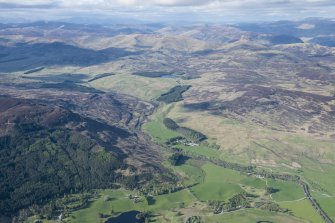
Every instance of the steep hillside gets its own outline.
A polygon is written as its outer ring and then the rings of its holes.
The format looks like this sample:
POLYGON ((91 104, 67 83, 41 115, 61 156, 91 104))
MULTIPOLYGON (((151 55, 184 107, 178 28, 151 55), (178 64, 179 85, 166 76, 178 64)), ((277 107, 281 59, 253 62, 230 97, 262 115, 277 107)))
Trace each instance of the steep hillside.
POLYGON ((51 199, 67 193, 79 192, 85 190, 101 188, 114 188, 122 186, 130 188, 134 188, 149 182, 155 174, 160 172, 160 165, 153 162, 147 162, 145 169, 140 163, 144 161, 139 158, 132 162, 135 157, 129 155, 126 148, 135 154, 141 145, 135 144, 136 136, 127 130, 111 125, 96 121, 90 118, 82 116, 62 107, 35 99, 19 99, 6 96, 1 96, 0 101, 0 149, 1 171, 0 180, 1 184, 0 195, 1 199, 0 206, 1 214, 9 214, 33 204, 42 204, 51 199))
POLYGON ((59 42, 52 42, 50 43, 38 43, 34 44, 24 43, 19 43, 12 45, 6 45, 0 46, 1 53, 2 55, 0 59, 0 69, 4 72, 10 72, 23 70, 27 70, 44 66, 55 66, 53 65, 64 66, 68 65, 77 66, 87 66, 104 63, 112 60, 121 57, 131 54, 121 49, 111 49, 111 48, 99 51, 88 49, 86 49, 63 43, 59 42))

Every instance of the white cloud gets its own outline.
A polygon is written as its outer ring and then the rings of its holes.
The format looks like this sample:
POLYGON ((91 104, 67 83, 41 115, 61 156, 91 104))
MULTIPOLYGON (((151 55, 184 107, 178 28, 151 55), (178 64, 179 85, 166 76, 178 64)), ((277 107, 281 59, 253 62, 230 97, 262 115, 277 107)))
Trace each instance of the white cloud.
POLYGON ((312 5, 335 5, 334 0, 10 0, 12 1, 4 0, 0 0, 0 4, 11 6, 9 5, 23 6, 21 7, 28 6, 50 5, 62 7, 85 6, 109 6, 109 7, 122 5, 131 6, 173 6, 171 7, 180 6, 204 6, 213 4, 217 5, 236 6, 261 5, 265 6, 274 5, 312 5))
POLYGON ((12 12, 15 10, 30 10, 34 9, 61 11, 71 14, 71 11, 80 10, 90 12, 90 11, 111 12, 116 12, 130 15, 130 17, 149 17, 153 15, 158 16, 172 16, 177 15, 181 18, 189 17, 210 19, 210 17, 228 17, 244 19, 254 19, 259 18, 260 20, 266 17, 269 19, 293 19, 306 17, 323 16, 332 17, 335 10, 335 0, 9 0, 0 0, 0 13, 7 11, 12 12))
POLYGON ((47 4, 51 4, 55 1, 51 0, 22 0, 24 1, 16 0, 8 1, 0 0, 0 3, 9 4, 26 5, 38 5, 47 4))

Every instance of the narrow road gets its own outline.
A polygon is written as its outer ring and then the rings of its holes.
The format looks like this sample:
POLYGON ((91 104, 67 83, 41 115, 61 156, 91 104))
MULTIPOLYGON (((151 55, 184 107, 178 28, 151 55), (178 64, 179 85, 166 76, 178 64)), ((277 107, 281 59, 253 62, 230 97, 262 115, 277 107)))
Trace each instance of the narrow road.
POLYGON ((310 192, 308 184, 300 180, 300 182, 299 182, 302 186, 306 197, 312 205, 314 208, 324 220, 327 223, 333 223, 332 219, 324 212, 320 206, 312 196, 310 192))

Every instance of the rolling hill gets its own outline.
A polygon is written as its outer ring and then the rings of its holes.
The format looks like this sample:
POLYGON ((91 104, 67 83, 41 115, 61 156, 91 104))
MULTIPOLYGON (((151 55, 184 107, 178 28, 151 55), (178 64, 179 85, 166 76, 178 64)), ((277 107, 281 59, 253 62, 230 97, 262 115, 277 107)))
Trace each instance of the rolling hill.
POLYGON ((335 157, 335 50, 332 45, 332 39, 335 34, 333 20, 319 19, 308 19, 301 21, 284 21, 261 23, 228 25, 222 24, 125 24, 91 25, 75 24, 59 21, 0 25, 0 205, 1 215, 24 222, 56 222, 60 215, 64 221, 78 223, 110 222, 122 215, 135 214, 150 222, 286 222, 308 222, 317 223, 334 221, 335 191, 334 183, 335 157))

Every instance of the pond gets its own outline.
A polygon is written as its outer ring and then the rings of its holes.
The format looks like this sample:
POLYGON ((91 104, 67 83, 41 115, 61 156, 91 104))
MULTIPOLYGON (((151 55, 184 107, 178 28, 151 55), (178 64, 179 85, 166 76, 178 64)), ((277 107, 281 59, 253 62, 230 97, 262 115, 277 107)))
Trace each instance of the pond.
POLYGON ((130 212, 125 212, 115 217, 110 218, 104 223, 143 223, 146 221, 143 219, 138 219, 137 220, 136 215, 140 213, 141 212, 135 211, 128 211, 130 212))

